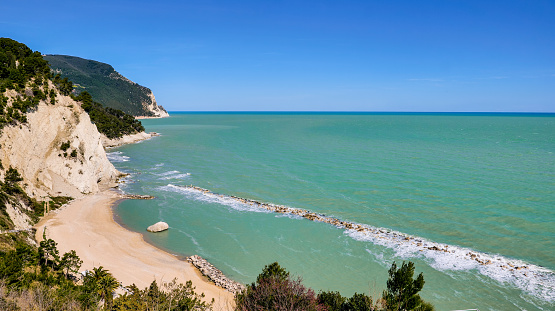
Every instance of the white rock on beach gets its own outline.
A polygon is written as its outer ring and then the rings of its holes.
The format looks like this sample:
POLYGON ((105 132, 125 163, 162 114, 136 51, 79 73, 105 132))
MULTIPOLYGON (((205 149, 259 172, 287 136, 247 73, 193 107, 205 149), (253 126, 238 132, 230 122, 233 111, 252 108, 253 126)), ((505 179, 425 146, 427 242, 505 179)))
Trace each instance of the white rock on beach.
POLYGON ((166 230, 170 227, 169 226, 167 223, 163 222, 159 222, 155 224, 148 227, 147 230, 147 231, 152 232, 158 232, 166 230))

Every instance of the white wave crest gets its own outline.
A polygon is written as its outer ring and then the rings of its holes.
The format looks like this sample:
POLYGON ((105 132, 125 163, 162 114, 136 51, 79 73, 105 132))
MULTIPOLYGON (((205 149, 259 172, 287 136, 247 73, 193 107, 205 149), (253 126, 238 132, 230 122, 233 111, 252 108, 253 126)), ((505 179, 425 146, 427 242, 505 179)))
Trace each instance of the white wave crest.
POLYGON ((160 177, 160 179, 166 180, 175 179, 182 179, 187 178, 192 174, 188 173, 182 173, 176 170, 172 170, 174 171, 163 172, 165 173, 155 174, 160 177))
POLYGON ((124 154, 120 151, 114 151, 116 152, 111 152, 106 154, 107 157, 110 162, 120 163, 121 162, 125 162, 129 161, 130 158, 128 156, 122 155, 124 154))
POLYGON ((162 190, 180 193, 185 195, 189 198, 210 203, 214 203, 223 205, 239 211, 260 212, 264 212, 269 213, 269 212, 242 202, 239 202, 233 198, 228 196, 215 194, 216 193, 205 193, 189 187, 178 186, 171 184, 167 184, 169 185, 161 187, 161 191, 162 190))
POLYGON ((305 218, 314 221, 327 223, 341 229, 345 229, 345 234, 358 241, 365 241, 392 249, 400 258, 424 258, 430 261, 430 266, 439 271, 452 270, 476 270, 480 273, 502 283, 510 283, 520 289, 548 302, 555 302, 555 272, 548 269, 519 260, 507 258, 500 255, 489 254, 462 247, 434 242, 428 240, 385 228, 379 228, 368 225, 346 221, 300 209, 214 193, 206 189, 193 186, 177 186, 170 184, 163 188, 167 190, 182 193, 193 199, 225 205, 237 210, 259 212, 275 212, 293 219, 305 218))

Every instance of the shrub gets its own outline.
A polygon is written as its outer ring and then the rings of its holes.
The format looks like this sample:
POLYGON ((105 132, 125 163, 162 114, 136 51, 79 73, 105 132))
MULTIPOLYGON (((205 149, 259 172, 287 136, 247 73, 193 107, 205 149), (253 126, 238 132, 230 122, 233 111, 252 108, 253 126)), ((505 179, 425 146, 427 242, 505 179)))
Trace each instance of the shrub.
POLYGON ((372 304, 372 298, 364 294, 355 293, 344 305, 344 306, 343 310, 354 311, 367 311, 374 310, 374 308, 372 304))
POLYGON ((60 149, 65 152, 70 146, 70 142, 68 141, 63 143, 62 142, 60 149))
POLYGON ((316 298, 313 290, 301 285, 301 278, 292 279, 287 271, 279 266, 280 265, 276 262, 266 266, 258 277, 256 283, 249 284, 243 292, 236 295, 236 310, 246 311, 255 310, 327 310, 323 305, 319 305, 316 298))
POLYGON ((343 306, 346 301, 346 298, 342 296, 339 292, 333 292, 329 291, 327 292, 320 292, 317 297, 318 303, 322 304, 326 306, 328 311, 341 311, 343 310, 343 306))

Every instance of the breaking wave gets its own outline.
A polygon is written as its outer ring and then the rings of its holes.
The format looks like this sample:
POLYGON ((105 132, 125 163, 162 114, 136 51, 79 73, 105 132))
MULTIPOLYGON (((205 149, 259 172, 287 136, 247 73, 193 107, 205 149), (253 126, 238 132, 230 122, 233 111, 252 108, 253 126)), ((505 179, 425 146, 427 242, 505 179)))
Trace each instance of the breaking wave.
POLYGON ((355 240, 368 242, 386 247, 395 251, 398 256, 405 258, 424 258, 428 260, 433 268, 437 270, 476 270, 480 273, 499 282, 512 284, 518 288, 548 302, 555 302, 555 272, 546 268, 515 259, 507 258, 500 255, 485 253, 462 247, 434 242, 423 238, 384 228, 375 227, 370 225, 346 221, 313 212, 307 210, 231 196, 214 193, 209 190, 194 186, 178 186, 169 184, 161 188, 163 190, 181 193, 192 199, 219 204, 241 211, 275 213, 294 219, 304 218, 313 221, 327 223, 341 229, 345 229, 344 233, 355 240))
POLYGON ((123 152, 119 151, 113 151, 115 152, 110 152, 106 154, 107 157, 110 162, 118 163, 121 162, 125 162, 129 161, 130 158, 127 156, 123 155, 123 152))
POLYGON ((167 180, 174 179, 183 179, 188 177, 192 174, 188 173, 182 173, 176 170, 172 170, 174 171, 163 172, 165 173, 155 174, 160 177, 159 179, 167 180))

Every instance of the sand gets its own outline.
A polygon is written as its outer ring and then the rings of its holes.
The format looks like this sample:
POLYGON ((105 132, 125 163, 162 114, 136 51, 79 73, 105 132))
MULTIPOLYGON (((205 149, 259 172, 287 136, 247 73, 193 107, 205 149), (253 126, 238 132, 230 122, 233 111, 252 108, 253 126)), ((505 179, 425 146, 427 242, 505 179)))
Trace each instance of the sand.
POLYGON ((208 300, 215 299, 214 310, 232 310, 233 300, 232 294, 208 281, 196 268, 189 263, 159 249, 144 241, 141 234, 127 230, 117 223, 113 218, 112 206, 120 198, 114 190, 106 190, 96 194, 92 194, 76 200, 58 210, 52 211, 35 226, 37 230, 36 237, 37 241, 42 240, 43 231, 46 227, 46 237, 55 240, 58 244, 60 255, 74 249, 83 261, 80 271, 90 270, 94 267, 102 266, 110 272, 125 286, 135 284, 140 288, 145 288, 155 279, 158 283, 169 282, 176 277, 179 282, 184 283, 188 280, 192 280, 197 292, 203 292, 208 300))

